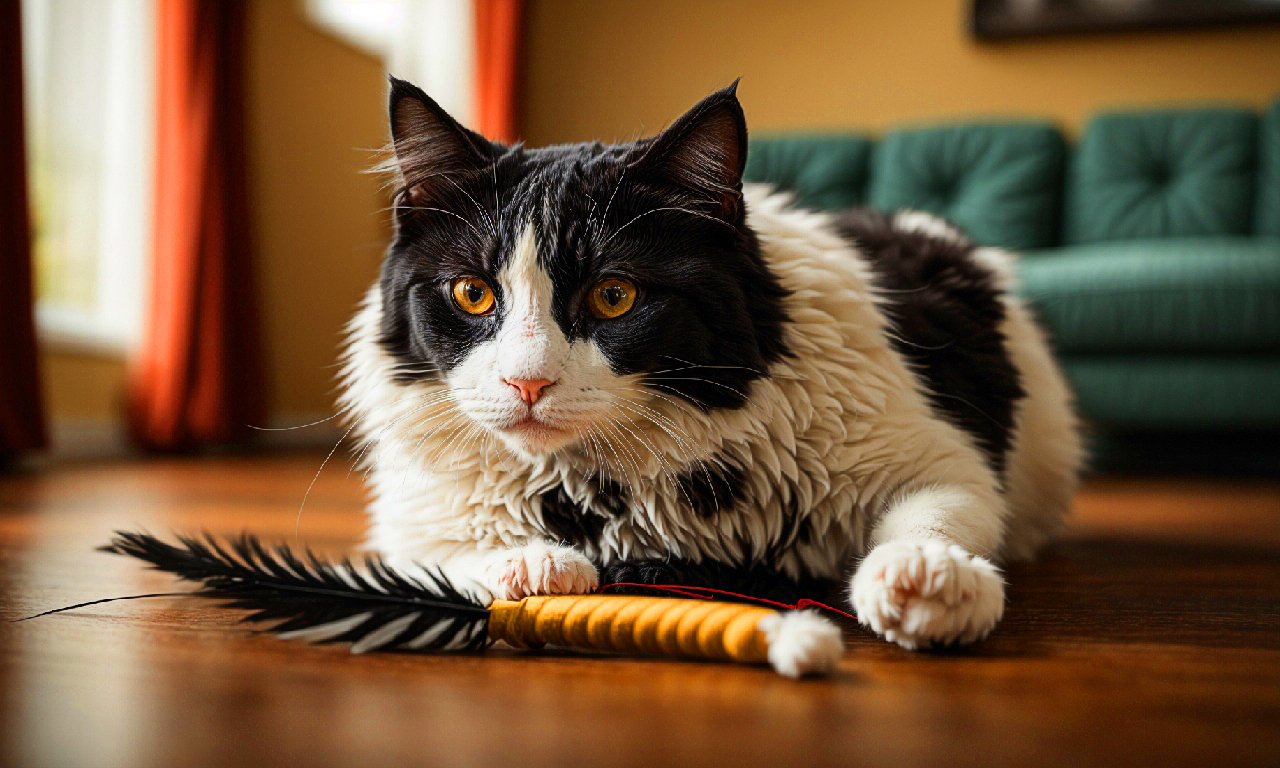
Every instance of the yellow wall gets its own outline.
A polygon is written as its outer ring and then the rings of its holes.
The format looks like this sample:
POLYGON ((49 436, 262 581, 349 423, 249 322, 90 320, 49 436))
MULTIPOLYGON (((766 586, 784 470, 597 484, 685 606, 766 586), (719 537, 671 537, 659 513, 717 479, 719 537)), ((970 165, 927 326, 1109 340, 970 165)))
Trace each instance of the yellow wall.
POLYGON ((69 422, 85 421, 98 422, 118 420, 125 406, 125 362, 117 355, 54 348, 41 350, 40 361, 45 409, 53 420, 69 422))
POLYGON ((268 388, 268 411, 278 418, 331 411, 336 359, 343 328, 375 273, 388 237, 381 180, 363 173, 375 160, 370 150, 385 144, 385 76, 380 62, 343 44, 308 24, 298 0, 259 0, 251 5, 248 60, 249 76, 249 175, 268 388))
POLYGON ((1234 100, 1259 105, 1280 94, 1280 26, 1035 40, 980 45, 967 36, 967 0, 650 0, 641 3, 592 0, 545 0, 531 3, 523 135, 533 144, 589 139, 623 139, 659 129, 704 94, 742 75, 740 94, 753 130, 880 128, 895 123, 966 115, 1025 114, 1052 117, 1074 132, 1086 115, 1104 106, 1180 102, 1190 99, 1234 100))
MULTIPOLYGON (((255 286, 260 304, 269 414, 285 421, 331 411, 334 370, 342 329, 360 296, 374 276, 389 233, 380 209, 386 204, 377 178, 361 173, 374 161, 370 150, 385 143, 385 79, 380 62, 315 29, 308 23, 298 0, 258 0, 250 5, 248 59, 249 190, 258 277, 255 286)), ((125 362, 117 356, 54 348, 42 352, 42 372, 49 413, 54 421, 118 421, 124 400, 125 362)))
MULTIPOLYGON (((1015 113, 1051 116, 1072 128, 1098 106, 1226 98, 1260 105, 1280 91, 1280 28, 1063 38, 979 46, 965 32, 967 2, 957 0, 806 0, 787 4, 771 0, 543 0, 531 2, 524 98, 525 136, 533 145, 572 140, 626 138, 657 130, 705 93, 742 74, 741 94, 753 130, 879 128, 898 122, 973 114, 1015 113)), ((317 30, 305 20, 298 0, 258 0, 251 5, 249 52, 249 171, 270 411, 277 419, 328 411, 341 329, 375 271, 388 234, 378 179, 359 173, 372 162, 366 150, 385 142, 385 82, 380 63, 317 30)), ((119 412, 124 371, 121 361, 61 352, 45 353, 46 389, 54 418, 101 418, 119 412)))

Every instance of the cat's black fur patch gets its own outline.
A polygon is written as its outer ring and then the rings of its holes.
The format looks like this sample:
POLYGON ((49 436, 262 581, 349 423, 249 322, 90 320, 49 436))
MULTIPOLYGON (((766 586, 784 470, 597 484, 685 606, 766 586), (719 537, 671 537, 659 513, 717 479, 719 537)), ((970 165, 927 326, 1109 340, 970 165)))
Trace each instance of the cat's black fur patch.
POLYGON ((722 458, 715 461, 698 461, 678 474, 676 480, 680 493, 680 499, 691 505, 694 512, 703 517, 713 517, 718 514, 732 509, 741 492, 744 475, 743 469, 727 459, 722 458))
POLYGON ((497 277, 526 228, 532 226, 539 248, 538 257, 553 283, 552 315, 569 340, 591 337, 617 374, 641 374, 643 383, 659 394, 679 397, 704 410, 742 406, 751 382, 787 351, 783 335, 785 291, 765 264, 756 236, 746 225, 740 178, 746 157, 746 126, 733 86, 710 95, 658 136, 622 145, 581 144, 532 149, 491 142, 459 125, 414 85, 392 79, 390 109, 395 148, 403 182, 395 204, 396 235, 384 262, 381 280, 383 311, 382 344, 400 362, 406 378, 444 373, 460 363, 472 347, 496 334, 507 308, 497 277), (622 317, 602 322, 585 310, 585 293, 591 284, 605 277, 626 277, 639 286, 638 306, 622 317), (491 315, 477 317, 460 311, 449 296, 449 284, 458 276, 480 276, 494 288, 497 304, 491 315))
MULTIPOLYGON (((838 583, 832 580, 810 578, 794 579, 779 573, 769 563, 761 563, 751 566, 735 566, 712 561, 695 562, 680 558, 651 559, 617 562, 598 567, 600 584, 604 586, 621 583, 678 585, 701 587, 729 591, 748 596, 793 604, 800 599, 807 598, 836 604, 840 601, 838 583)), ((636 587, 614 587, 606 590, 610 593, 655 595, 661 593, 636 587)))
POLYGON ((598 542, 607 523, 624 514, 627 508, 625 491, 620 484, 608 479, 593 481, 594 498, 590 507, 574 500, 561 486, 545 493, 541 497, 542 528, 556 541, 581 548, 591 546, 598 542))
POLYGON ((837 216, 839 232, 854 242, 875 270, 877 287, 883 289, 884 309, 892 323, 893 347, 906 358, 923 383, 934 411, 970 435, 998 474, 1002 473, 1013 436, 1015 404, 1025 395, 1017 369, 1008 352, 1001 326, 1006 314, 993 273, 972 258, 975 245, 963 237, 945 238, 895 227, 891 215, 868 209, 854 209, 837 216))

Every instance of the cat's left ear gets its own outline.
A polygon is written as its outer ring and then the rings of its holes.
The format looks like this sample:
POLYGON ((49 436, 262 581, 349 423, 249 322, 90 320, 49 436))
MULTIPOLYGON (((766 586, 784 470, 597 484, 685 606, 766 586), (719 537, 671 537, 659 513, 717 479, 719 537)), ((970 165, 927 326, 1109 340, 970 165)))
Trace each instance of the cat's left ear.
POLYGON ((747 129, 742 107, 736 95, 738 79, 732 84, 707 96, 656 137, 636 164, 641 171, 673 185, 701 200, 711 204, 713 214, 727 220, 734 218, 740 209, 742 176, 747 156, 747 129))

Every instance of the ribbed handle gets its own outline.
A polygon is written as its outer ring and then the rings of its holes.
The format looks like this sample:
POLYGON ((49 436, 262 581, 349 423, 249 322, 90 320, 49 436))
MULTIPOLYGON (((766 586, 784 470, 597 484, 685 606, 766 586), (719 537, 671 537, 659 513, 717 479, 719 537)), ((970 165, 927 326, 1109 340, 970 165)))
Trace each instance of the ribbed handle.
POLYGON ((768 642, 759 627, 760 620, 775 613, 772 609, 742 604, 674 598, 616 595, 533 596, 519 601, 496 600, 490 605, 489 636, 519 648, 554 645, 623 653, 729 660, 747 663, 761 663, 767 661, 768 642))

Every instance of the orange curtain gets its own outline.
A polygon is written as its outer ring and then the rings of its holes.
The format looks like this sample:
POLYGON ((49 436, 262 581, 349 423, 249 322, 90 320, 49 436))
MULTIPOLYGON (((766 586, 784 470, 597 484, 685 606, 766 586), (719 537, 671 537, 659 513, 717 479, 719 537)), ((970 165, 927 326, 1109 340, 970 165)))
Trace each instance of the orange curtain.
POLYGON ((519 66, 523 35, 524 9, 523 0, 474 0, 476 42, 475 51, 476 73, 476 130, 488 138, 506 142, 515 142, 519 137, 517 122, 517 98, 519 66))
POLYGON ((261 419, 261 401, 245 185, 243 57, 246 3, 219 0, 159 0, 157 7, 157 121, 153 247, 150 290, 143 342, 133 365, 129 426, 140 446, 157 450, 176 450, 234 441, 246 435, 247 425, 261 419))
POLYGON ((20 2, 2 2, 0 6, 0 461, 26 450, 43 447, 46 440, 38 375, 33 308, 30 226, 26 172, 20 2))

